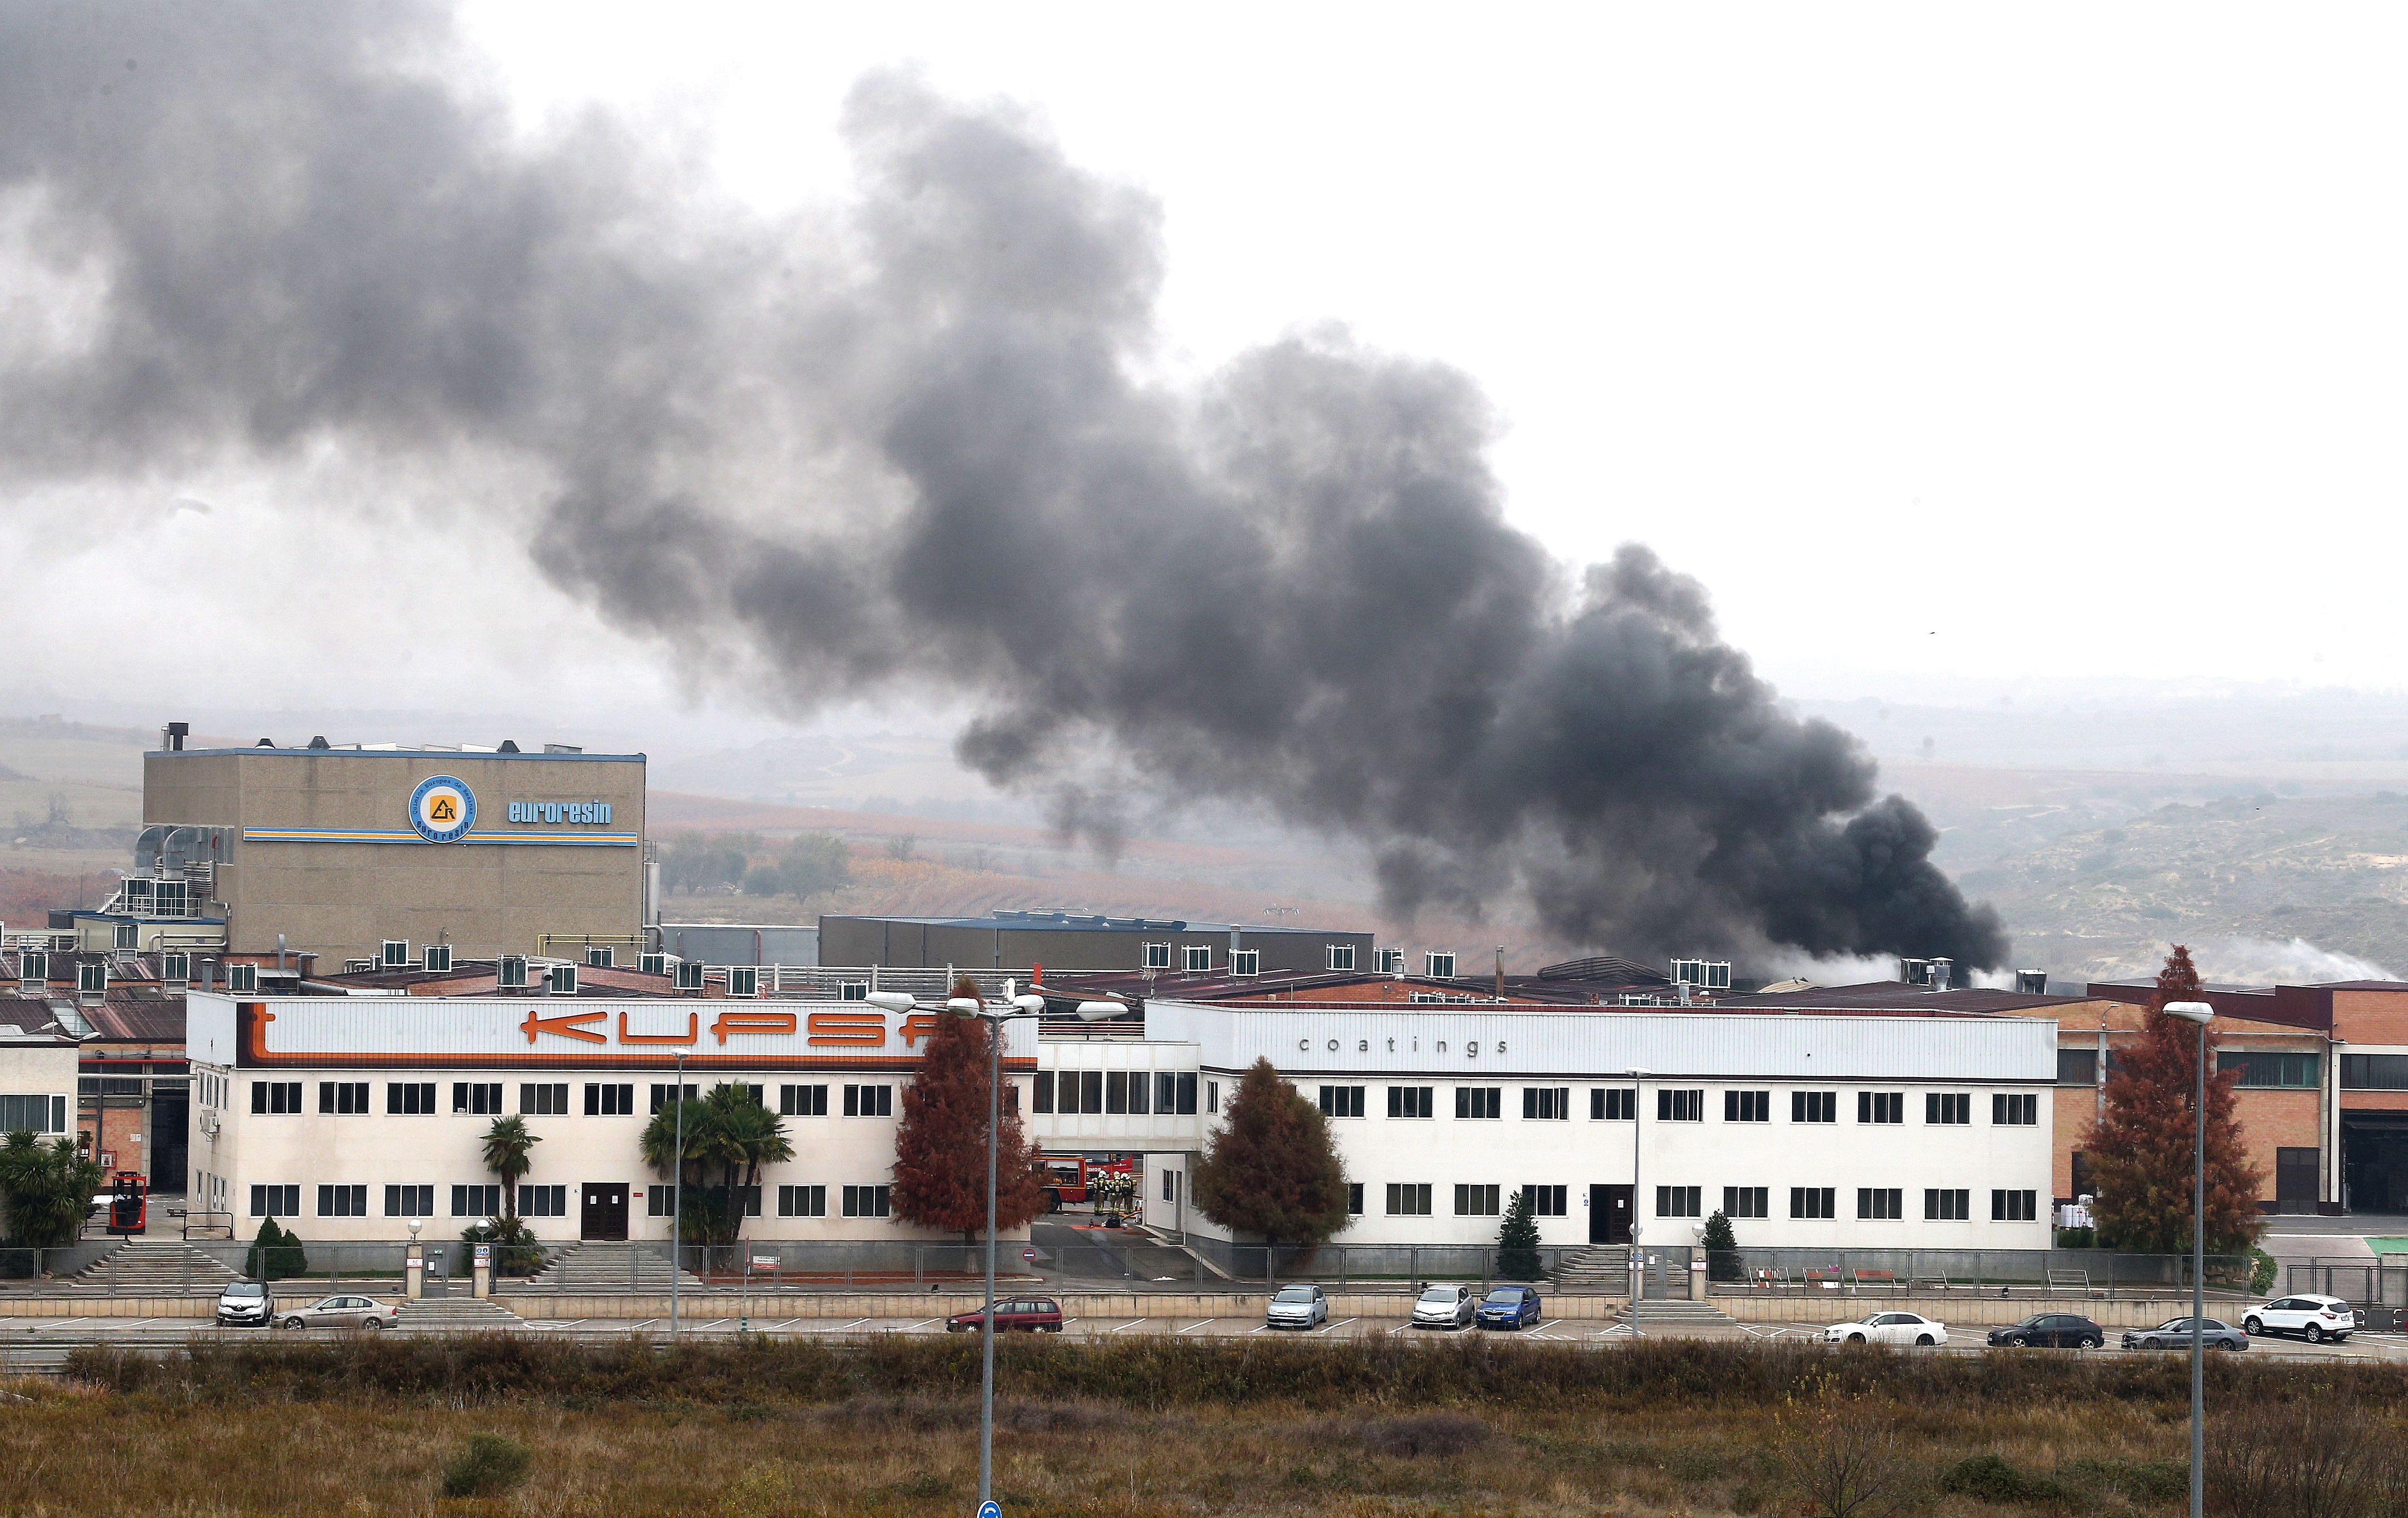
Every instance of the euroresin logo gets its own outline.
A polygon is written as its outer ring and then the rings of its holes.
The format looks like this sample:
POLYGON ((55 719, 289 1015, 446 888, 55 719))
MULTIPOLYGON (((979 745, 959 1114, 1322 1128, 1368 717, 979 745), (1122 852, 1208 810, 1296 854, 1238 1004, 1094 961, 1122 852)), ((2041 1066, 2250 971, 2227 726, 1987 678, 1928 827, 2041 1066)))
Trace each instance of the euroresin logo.
POLYGON ((457 841, 468 831, 476 817, 476 800, 467 785, 455 777, 437 774, 423 781, 413 792, 408 808, 409 826, 426 842, 440 844, 457 841))

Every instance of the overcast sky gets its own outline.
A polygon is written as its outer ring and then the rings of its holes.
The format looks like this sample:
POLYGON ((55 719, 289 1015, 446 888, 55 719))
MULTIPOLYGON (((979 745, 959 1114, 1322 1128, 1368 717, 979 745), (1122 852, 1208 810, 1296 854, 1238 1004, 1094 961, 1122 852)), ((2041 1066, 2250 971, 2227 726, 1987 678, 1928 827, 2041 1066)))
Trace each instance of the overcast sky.
MULTIPOLYGON (((1452 361, 1484 385, 1509 428, 1496 454, 1513 518, 1570 561, 1640 539, 1712 588, 1725 630, 1789 694, 1834 698, 2118 676, 2396 687, 2403 404, 2402 12, 2343 7, 1482 7, 543 6, 475 5, 467 23, 535 131, 595 100, 709 145, 699 167, 765 207, 826 202, 848 193, 835 123, 843 92, 867 68, 915 62, 942 92, 1032 104, 1076 159, 1158 195, 1168 212, 1169 363, 1197 374, 1283 330, 1341 322, 1372 345, 1452 361)), ((265 476, 236 469, 142 500, 93 499, 76 525, 47 512, 0 612, 12 666, 0 688, 165 698, 200 681, 279 705, 306 678, 316 703, 465 709, 675 692, 650 656, 530 572, 520 542, 437 541, 408 514, 301 521, 294 509, 345 468, 334 459, 265 476), (214 600, 207 640, 187 638, 195 600, 214 600)), ((18 289, 0 307, 24 321, 40 296, 18 289)))

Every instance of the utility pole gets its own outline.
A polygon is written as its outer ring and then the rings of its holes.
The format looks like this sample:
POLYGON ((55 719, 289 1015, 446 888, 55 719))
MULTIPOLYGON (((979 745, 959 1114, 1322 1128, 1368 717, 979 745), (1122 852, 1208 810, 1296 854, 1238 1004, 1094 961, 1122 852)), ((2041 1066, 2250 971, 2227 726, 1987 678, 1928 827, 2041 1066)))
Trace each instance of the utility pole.
POLYGON ((682 1068, 685 1053, 681 1048, 676 1057, 673 1099, 676 1105, 672 1193, 672 1243, 669 1324, 670 1337, 674 1339, 678 1331, 679 1310, 679 1282, 681 1260, 681 1226, 682 1127, 684 1093, 682 1068))

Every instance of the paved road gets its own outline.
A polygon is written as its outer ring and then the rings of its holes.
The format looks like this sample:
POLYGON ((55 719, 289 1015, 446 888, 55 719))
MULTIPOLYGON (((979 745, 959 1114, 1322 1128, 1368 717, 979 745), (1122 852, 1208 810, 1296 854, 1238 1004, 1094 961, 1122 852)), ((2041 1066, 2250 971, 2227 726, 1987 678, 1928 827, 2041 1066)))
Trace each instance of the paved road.
MULTIPOLYGON (((9 1320, 0 1331, 0 1375, 54 1372, 74 1346, 95 1343, 165 1350, 194 1340, 237 1340, 267 1337, 268 1330, 226 1330, 181 1319, 63 1318, 9 1320)), ((1200 1318, 1074 1317, 1066 1323, 1065 1336, 1093 1339, 1144 1335, 1225 1338, 1264 1337, 1283 1338, 1392 1337, 1407 1342, 1446 1343, 1457 1337, 1447 1332, 1416 1330, 1394 1317, 1342 1317, 1310 1332, 1268 1329, 1258 1316, 1200 1318)), ((753 1317, 699 1316, 681 1320, 680 1333, 715 1338, 745 1330, 779 1337, 863 1338, 888 1334, 935 1334, 944 1332, 943 1318, 785 1319, 766 1311, 753 1317)), ((2344 1344, 2314 1346, 2296 1341, 2263 1338, 2253 1341, 2250 1357, 2353 1361, 2408 1360, 2408 1335, 2359 1334, 2344 1344)), ((1518 1337, 1604 1348, 1652 1336, 1627 1325, 1588 1320, 1545 1319, 1518 1337)), ((659 1337, 668 1333, 666 1319, 531 1321, 521 1331, 538 1336, 605 1340, 639 1333, 659 1337)), ((1754 1323, 1655 1331, 1662 1337, 1768 1341, 1818 1339, 1822 1324, 1754 1323)), ((1986 1325, 1956 1328, 1943 1352, 1987 1353, 1981 1338, 1986 1325)), ((2127 1353, 2113 1348, 2096 1353, 2127 1353)))

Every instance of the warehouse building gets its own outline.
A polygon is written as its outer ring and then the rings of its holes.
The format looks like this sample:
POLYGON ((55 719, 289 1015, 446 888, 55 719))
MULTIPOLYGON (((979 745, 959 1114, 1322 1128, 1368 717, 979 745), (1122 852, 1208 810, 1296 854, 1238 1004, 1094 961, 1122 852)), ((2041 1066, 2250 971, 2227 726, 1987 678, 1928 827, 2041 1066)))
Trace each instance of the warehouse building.
MULTIPOLYGON (((1140 1022, 1010 1024, 1005 1053, 1012 1097, 1045 1150, 1143 1154, 1148 1222, 1223 1237, 1187 1205, 1188 1176, 1247 1066, 1262 1056, 1328 1113, 1357 1204, 1345 1243, 1489 1243, 1512 1192, 1536 1187, 1544 1242, 1687 1241, 1709 1211, 1732 1211, 1743 1244, 1928 1248, 2045 1248, 2056 1028, 2045 1019, 1690 1013, 1660 1008, 1512 1009, 1449 1005, 1250 1006, 1154 1001, 1140 1022)), ((668 1198, 637 1152, 641 1128, 678 1083, 742 1082, 784 1117, 796 1157, 765 1174, 750 1236, 796 1239, 935 1238, 892 1219, 888 1197, 900 1099, 939 1012, 892 1012, 817 988, 801 997, 731 994, 700 997, 487 990, 458 995, 318 994, 250 1000, 197 990, 190 997, 196 1196, 241 1219, 294 1218, 312 1238, 399 1238, 410 1217, 475 1221, 501 1203, 479 1149, 495 1117, 522 1116, 541 1140, 518 1203, 545 1238, 666 1238, 668 1198)))
POLYGON ((186 750, 182 724, 172 724, 145 761, 143 829, 134 872, 90 928, 119 932, 114 947, 169 948, 181 922, 188 946, 242 956, 307 950, 326 966, 376 958, 384 940, 441 944, 464 955, 539 949, 547 939, 637 944, 646 915, 644 755, 590 755, 558 745, 532 754, 507 741, 494 748, 308 745, 186 750))
POLYGON ((888 918, 824 916, 819 919, 818 963, 910 968, 1043 966, 1050 971, 1119 971, 1251 976, 1282 973, 1373 970, 1376 943, 1370 933, 1283 926, 1270 927, 1113 917, 1063 911, 998 909, 984 917, 888 918))

